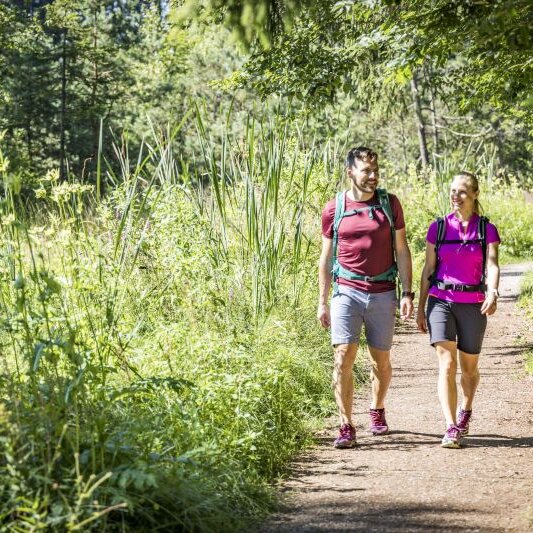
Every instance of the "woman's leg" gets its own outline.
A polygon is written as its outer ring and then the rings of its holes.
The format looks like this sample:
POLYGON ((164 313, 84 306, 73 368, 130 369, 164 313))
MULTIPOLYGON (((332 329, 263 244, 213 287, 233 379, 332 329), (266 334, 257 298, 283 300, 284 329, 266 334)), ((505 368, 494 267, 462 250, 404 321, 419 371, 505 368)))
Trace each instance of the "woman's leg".
POLYGON ((479 383, 480 377, 478 366, 479 354, 470 354, 459 350, 459 358, 461 370, 461 386, 463 394, 462 409, 466 411, 471 411, 474 397, 479 383))
POLYGON ((451 341, 443 341, 435 343, 435 345, 439 361, 438 395, 446 422, 447 426, 456 424, 457 398, 457 387, 456 383, 457 363, 457 346, 455 342, 451 341))

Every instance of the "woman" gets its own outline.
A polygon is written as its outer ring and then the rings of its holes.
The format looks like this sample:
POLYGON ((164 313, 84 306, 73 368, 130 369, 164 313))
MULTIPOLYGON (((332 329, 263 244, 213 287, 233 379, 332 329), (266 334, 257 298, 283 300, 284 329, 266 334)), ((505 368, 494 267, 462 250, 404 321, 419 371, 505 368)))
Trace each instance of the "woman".
POLYGON ((431 345, 435 347, 439 362, 438 395, 445 418, 447 428, 441 444, 446 448, 460 448, 462 436, 468 434, 474 396, 479 382, 478 361, 487 322, 487 316, 496 312, 499 280, 498 247, 500 240, 496 227, 480 216, 479 187, 476 176, 468 172, 461 172, 452 179, 450 193, 452 212, 431 224, 426 237, 426 257, 421 279, 420 298, 417 317, 419 331, 426 332, 429 328, 431 345), (458 358, 461 369, 462 406, 457 415, 457 394, 456 375, 458 358), (427 301, 427 318, 424 310, 427 301))

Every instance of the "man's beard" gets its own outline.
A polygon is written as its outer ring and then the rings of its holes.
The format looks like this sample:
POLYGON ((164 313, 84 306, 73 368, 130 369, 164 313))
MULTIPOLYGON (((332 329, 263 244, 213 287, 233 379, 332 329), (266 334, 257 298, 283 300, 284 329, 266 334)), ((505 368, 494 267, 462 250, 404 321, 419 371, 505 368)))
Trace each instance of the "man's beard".
POLYGON ((365 182, 361 185, 359 185, 355 180, 354 183, 357 189, 362 192, 373 192, 376 190, 377 186, 377 182, 371 184, 367 182, 365 182))

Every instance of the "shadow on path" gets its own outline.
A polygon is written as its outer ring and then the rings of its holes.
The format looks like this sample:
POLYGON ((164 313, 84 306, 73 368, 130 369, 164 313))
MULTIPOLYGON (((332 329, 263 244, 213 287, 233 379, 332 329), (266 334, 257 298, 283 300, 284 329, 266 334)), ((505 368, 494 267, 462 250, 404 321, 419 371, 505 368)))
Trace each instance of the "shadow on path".
POLYGON ((315 517, 312 523, 299 521, 298 515, 285 515, 284 519, 270 525, 266 532, 285 531, 312 533, 341 532, 394 532, 417 531, 452 531, 459 530, 463 532, 483 531, 488 532, 502 531, 499 529, 487 528, 486 523, 478 524, 475 519, 476 510, 465 505, 457 506, 452 506, 444 504, 424 504, 420 502, 403 503, 399 502, 383 502, 372 500, 365 500, 360 497, 355 501, 339 496, 337 501, 329 500, 302 505, 308 515, 315 517))
POLYGON ((472 447, 500 447, 523 448, 529 448, 533 447, 533 437, 521 437, 517 438, 500 435, 486 434, 488 435, 474 435, 465 437, 465 446, 472 447))

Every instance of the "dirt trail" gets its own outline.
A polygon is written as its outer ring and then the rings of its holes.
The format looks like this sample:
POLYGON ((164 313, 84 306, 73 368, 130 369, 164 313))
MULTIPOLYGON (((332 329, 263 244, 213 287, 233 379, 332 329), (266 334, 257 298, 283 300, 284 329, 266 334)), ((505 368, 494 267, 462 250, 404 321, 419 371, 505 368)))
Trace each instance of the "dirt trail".
POLYGON ((436 393, 436 358, 426 336, 416 332, 414 321, 396 333, 393 351, 394 375, 387 401, 387 417, 392 433, 383 437, 373 437, 367 432, 369 395, 368 386, 357 392, 354 410, 359 446, 350 450, 335 450, 332 446, 338 420, 332 419, 325 430, 317 436, 318 444, 295 463, 287 480, 280 485, 285 507, 260 529, 264 532, 441 531, 533 531, 533 381, 524 373, 523 352, 533 336, 515 306, 523 265, 511 265, 502 269, 501 292, 497 314, 490 318, 480 363, 481 381, 474 405, 474 417, 465 447, 459 450, 443 449, 438 446, 445 428, 436 393))

